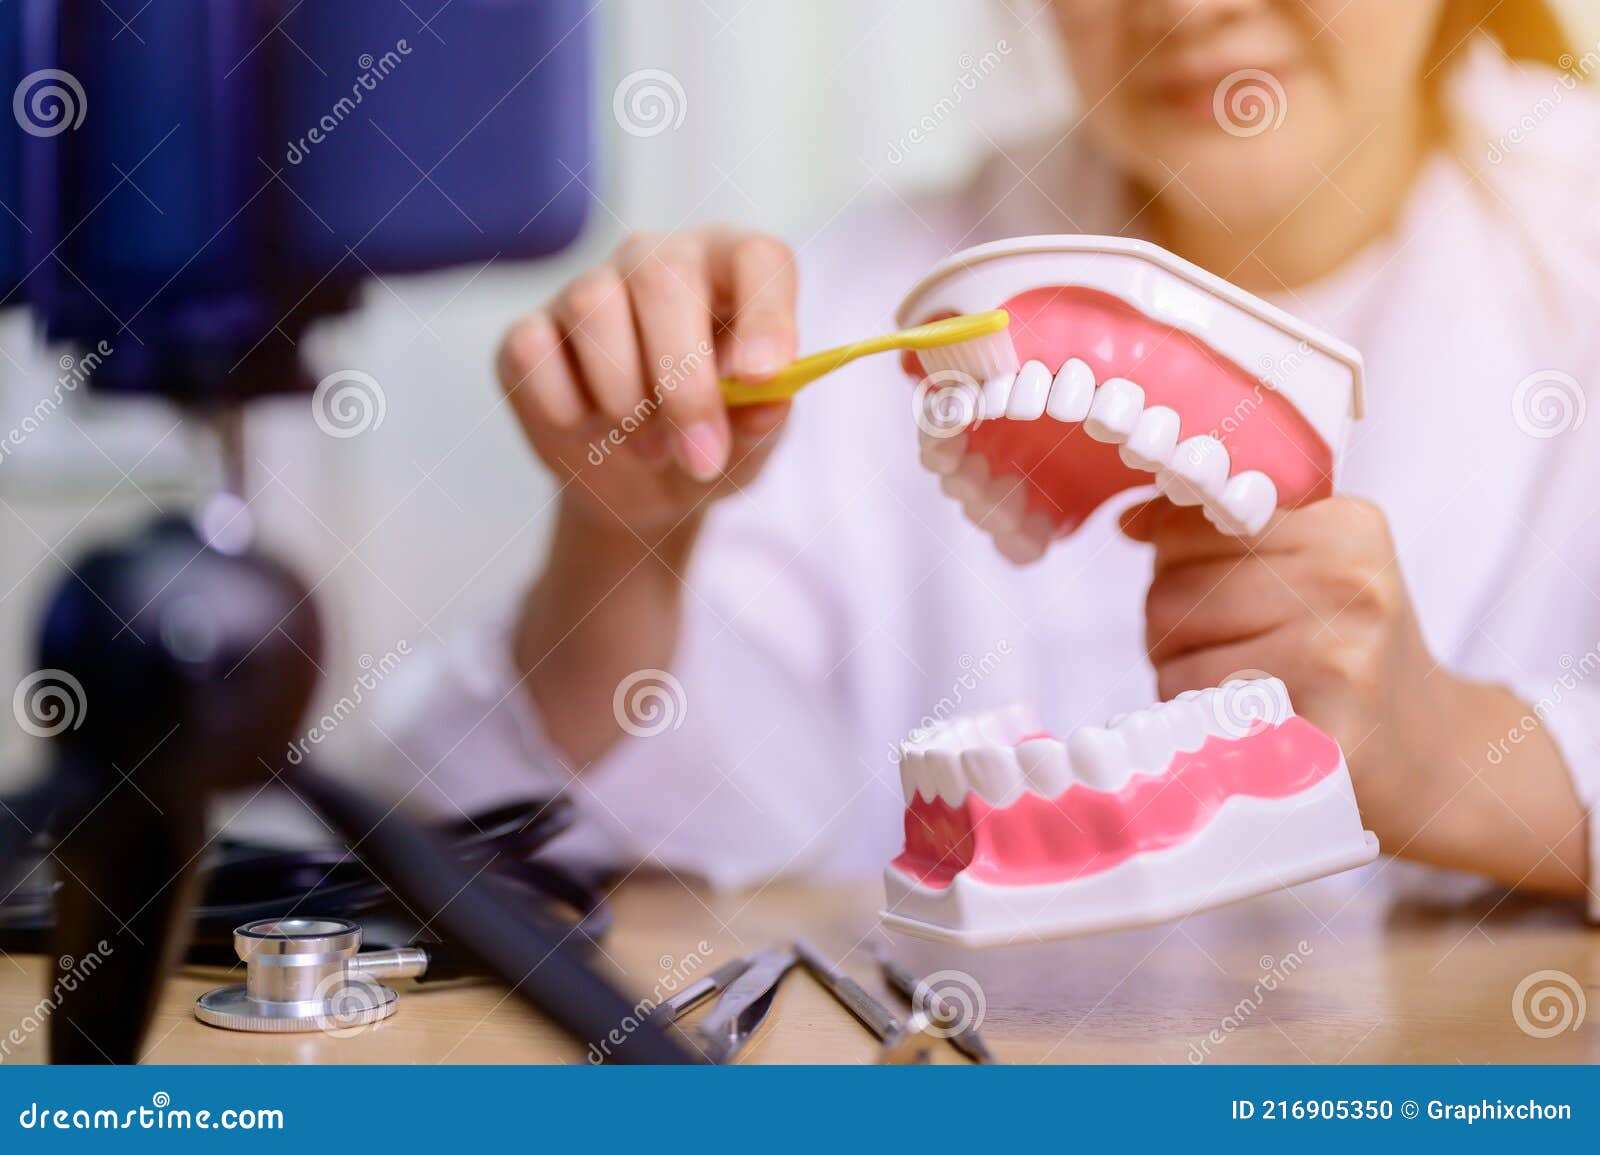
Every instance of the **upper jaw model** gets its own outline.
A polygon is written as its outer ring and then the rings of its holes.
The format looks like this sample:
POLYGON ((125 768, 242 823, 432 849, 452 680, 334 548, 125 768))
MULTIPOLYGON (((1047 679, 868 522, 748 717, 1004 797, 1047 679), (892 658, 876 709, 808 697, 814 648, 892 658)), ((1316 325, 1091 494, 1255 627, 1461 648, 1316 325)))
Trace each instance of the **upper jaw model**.
POLYGON ((901 326, 999 307, 1010 313, 1009 356, 977 355, 961 346, 918 354, 925 377, 919 419, 922 462, 1009 559, 1020 564, 1039 559, 1053 538, 1070 533, 1111 495, 1150 481, 1176 505, 1199 505, 1220 530, 1237 536, 1258 533, 1276 508, 1289 508, 1329 495, 1350 421, 1361 409, 1361 362, 1357 352, 1252 295, 1147 242, 1111 237, 1047 236, 1000 241, 965 250, 946 260, 909 293, 897 314, 901 326))
POLYGON ((1015 707, 946 722, 900 746, 905 803, 905 850, 887 867, 885 925, 923 937, 981 947, 1121 928, 1163 921, 1370 862, 1378 852, 1377 839, 1362 827, 1345 761, 1336 742, 1293 712, 1283 682, 1265 678, 1232 682, 1073 732, 1063 741, 1044 732, 1027 708, 1015 707))

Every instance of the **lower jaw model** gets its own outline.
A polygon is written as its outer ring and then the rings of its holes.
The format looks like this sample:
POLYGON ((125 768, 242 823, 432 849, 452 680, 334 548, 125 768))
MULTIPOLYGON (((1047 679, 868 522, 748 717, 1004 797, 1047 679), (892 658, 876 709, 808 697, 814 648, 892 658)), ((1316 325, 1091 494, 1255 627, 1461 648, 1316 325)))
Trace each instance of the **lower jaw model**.
POLYGON ((905 850, 887 867, 885 924, 892 929, 969 946, 989 946, 1131 927, 1163 921, 1368 863, 1379 852, 1376 838, 1362 826, 1345 761, 1336 741, 1294 714, 1282 682, 1266 678, 1231 682, 1072 732, 1064 741, 1044 732, 1029 709, 1019 706, 951 720, 900 746, 905 803, 905 850))
MULTIPOLYGON (((901 325, 1001 307, 1011 315, 1005 339, 974 347, 922 352, 918 413, 922 462, 1011 562, 1033 564, 1117 493, 1149 483, 1174 504, 1199 506, 1221 533, 1245 537, 1260 532, 1274 513, 1328 496, 1348 425, 1361 411, 1361 363, 1358 353, 1270 305, 1153 245, 1121 238, 1066 236, 1003 240, 955 254, 912 289, 898 312, 901 325)), ((1377 841, 1362 825, 1345 761, 1336 741, 1293 713, 1283 682, 1267 677, 1196 692, 1056 739, 1022 706, 949 722, 901 747, 906 849, 887 868, 887 926, 922 936, 981 947, 1156 923, 1363 864, 1377 856, 1377 841)))

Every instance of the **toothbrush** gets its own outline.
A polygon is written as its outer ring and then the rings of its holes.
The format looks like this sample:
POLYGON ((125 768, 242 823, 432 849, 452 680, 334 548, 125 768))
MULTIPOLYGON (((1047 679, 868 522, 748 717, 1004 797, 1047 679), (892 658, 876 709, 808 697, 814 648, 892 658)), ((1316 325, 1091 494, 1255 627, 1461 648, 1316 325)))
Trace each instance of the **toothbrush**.
POLYGON ((1003 309, 945 318, 891 334, 864 340, 797 359, 766 381, 756 383, 722 380, 721 390, 729 407, 772 402, 791 398, 806 385, 860 357, 893 350, 916 350, 924 372, 950 371, 970 375, 979 385, 993 377, 1016 372, 1020 365, 1006 329, 1011 318, 1003 309))

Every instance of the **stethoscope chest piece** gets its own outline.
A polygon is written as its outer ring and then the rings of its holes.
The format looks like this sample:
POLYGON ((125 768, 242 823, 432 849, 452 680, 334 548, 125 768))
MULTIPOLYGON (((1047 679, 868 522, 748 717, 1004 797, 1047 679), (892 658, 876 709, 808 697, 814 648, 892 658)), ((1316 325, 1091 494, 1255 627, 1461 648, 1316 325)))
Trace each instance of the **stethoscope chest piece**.
POLYGON ((236 953, 247 969, 247 983, 213 989, 196 1000, 195 1015, 203 1023, 230 1030, 280 1033, 316 1031, 339 1035, 388 1018, 397 1008, 398 992, 376 980, 383 977, 415 977, 426 969, 426 954, 415 948, 358 955, 363 933, 358 925, 343 919, 297 918, 261 920, 238 928, 233 936, 236 953))

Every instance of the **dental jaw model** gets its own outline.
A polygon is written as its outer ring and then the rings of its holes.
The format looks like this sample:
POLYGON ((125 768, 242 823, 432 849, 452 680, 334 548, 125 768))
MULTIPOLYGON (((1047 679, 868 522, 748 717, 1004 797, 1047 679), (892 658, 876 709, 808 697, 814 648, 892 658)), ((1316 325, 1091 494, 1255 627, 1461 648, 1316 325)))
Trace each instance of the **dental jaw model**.
POLYGON ((1294 714, 1282 682, 1264 678, 1233 682, 1072 732, 1064 741, 1044 732, 1026 708, 1016 707, 949 721, 901 746, 901 776, 906 799, 904 851, 887 867, 885 925, 921 937, 986 946, 1126 928, 1171 919, 1364 864, 1377 856, 1377 840, 1362 827, 1345 761, 1335 741, 1294 714))
MULTIPOLYGON (((1221 533, 1244 537, 1261 531, 1274 512, 1327 497, 1351 419, 1360 416, 1360 358, 1354 351, 1249 294, 1150 244, 1118 237, 1029 237, 980 246, 952 256, 912 290, 899 311, 902 326, 999 307, 1011 315, 1007 330, 979 340, 919 353, 918 424, 921 461, 1011 562, 1032 563, 1118 492, 1150 483, 1176 505, 1198 505, 1221 533)), ((1364 864, 1377 856, 1377 840, 1364 830, 1339 744, 1294 713, 1284 684, 1265 676, 1192 693, 1057 739, 1023 706, 950 721, 901 746, 906 848, 887 868, 885 925, 921 936, 979 947, 1157 923, 1364 864)))
POLYGON ((1023 238, 979 246, 950 257, 912 290, 898 312, 902 325, 1001 307, 1011 315, 1009 330, 990 339, 920 353, 919 436, 922 462, 1007 557, 1022 565, 1039 559, 1054 538, 1069 534, 1110 497, 1133 486, 1153 484, 1176 505, 1198 505, 1222 532, 1245 536, 1259 532, 1273 512, 1328 496, 1350 419, 1361 415, 1360 358, 1353 350, 1256 297, 1148 243, 1120 238, 1064 236, 1023 238))

